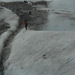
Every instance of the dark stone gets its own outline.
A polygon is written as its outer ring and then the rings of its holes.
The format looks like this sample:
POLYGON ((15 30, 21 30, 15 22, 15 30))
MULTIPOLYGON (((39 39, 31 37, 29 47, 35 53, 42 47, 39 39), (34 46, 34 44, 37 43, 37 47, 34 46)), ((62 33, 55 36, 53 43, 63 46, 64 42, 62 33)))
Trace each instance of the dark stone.
POLYGON ((24 3, 29 3, 26 1, 24 1, 24 3))
POLYGON ((31 15, 31 11, 29 11, 29 15, 31 15))

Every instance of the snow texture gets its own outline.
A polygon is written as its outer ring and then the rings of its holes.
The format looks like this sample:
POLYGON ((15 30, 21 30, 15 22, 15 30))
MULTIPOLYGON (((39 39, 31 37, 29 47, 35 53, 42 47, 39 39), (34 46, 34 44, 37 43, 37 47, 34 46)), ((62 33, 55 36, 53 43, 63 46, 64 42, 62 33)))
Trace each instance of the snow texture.
POLYGON ((48 20, 46 24, 42 26, 43 27, 38 29, 42 30, 53 31, 75 31, 75 0, 52 0, 52 1, 49 5, 49 13, 48 20))
POLYGON ((68 30, 75 28, 75 12, 74 8, 75 4, 74 5, 75 1, 73 0, 53 0, 53 1, 50 8, 51 9, 50 12, 49 21, 47 25, 48 25, 48 27, 47 26, 45 27, 43 28, 46 30, 46 27, 48 28, 51 28, 51 30, 56 30, 56 31, 33 31, 31 29, 31 31, 23 29, 15 38, 12 43, 11 51, 10 55, 8 59, 5 63, 6 70, 5 71, 5 75, 75 75, 75 32, 71 31, 71 32, 68 30), (68 31, 63 31, 63 30, 67 30, 68 31), (50 25, 51 25, 53 26, 50 27, 50 25), (59 30, 58 33, 57 30, 59 30))
POLYGON ((11 52, 9 57, 5 64, 6 67, 8 67, 6 70, 5 75, 75 75, 75 64, 74 66, 75 62, 75 32, 70 32, 66 31, 60 32, 59 30, 59 32, 43 31, 26 31, 24 28, 15 38, 12 43, 11 52))
POLYGON ((16 30, 18 25, 20 25, 18 23, 19 17, 10 10, 5 8, 3 8, 3 9, 0 13, 0 19, 4 19, 4 21, 10 25, 10 28, 0 36, 0 55, 2 50, 3 49, 4 43, 12 33, 16 30))

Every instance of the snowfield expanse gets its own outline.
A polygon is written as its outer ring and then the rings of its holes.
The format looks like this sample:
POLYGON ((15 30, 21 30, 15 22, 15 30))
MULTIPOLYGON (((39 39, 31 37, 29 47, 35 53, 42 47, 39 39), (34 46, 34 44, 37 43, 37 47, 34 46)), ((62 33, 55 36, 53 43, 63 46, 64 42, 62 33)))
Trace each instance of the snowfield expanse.
MULTIPOLYGON (((51 1, 48 8, 45 8, 49 10, 49 14, 47 23, 44 25, 42 25, 42 28, 39 27, 40 30, 55 31, 75 31, 75 0, 52 0, 52 3, 51 1)), ((41 9, 43 9, 42 7, 41 9)))
POLYGON ((75 64, 74 66, 75 62, 75 32, 62 32, 58 31, 60 32, 43 31, 27 31, 24 29, 22 29, 20 33, 16 36, 12 43, 11 52, 9 57, 5 64, 6 67, 8 67, 5 73, 7 73, 4 75, 11 75, 9 74, 14 75, 75 75, 75 64))
MULTIPOLYGON (((14 35, 14 38, 10 44, 11 44, 10 53, 9 58, 4 63, 5 71, 5 75, 75 75, 75 0, 52 0, 52 1, 49 6, 48 9, 49 14, 48 18, 48 22, 45 24, 43 24, 43 27, 40 27, 42 25, 38 25, 41 31, 28 30, 30 29, 26 30, 25 29, 24 27, 17 35, 14 35)), ((10 39, 7 37, 9 36, 16 30, 18 25, 19 25, 18 22, 19 17, 13 13, 9 10, 5 8, 0 13, 0 19, 4 19, 5 17, 5 22, 6 22, 10 25, 10 29, 9 29, 0 36, 0 51, 2 50, 4 42, 6 39, 10 39)), ((38 1, 36 0, 31 0, 34 1, 38 1)), ((10 0, 6 0, 8 1, 10 0)))
POLYGON ((18 23, 19 17, 10 10, 2 7, 0 8, 3 8, 0 13, 0 20, 3 19, 4 19, 4 22, 8 23, 10 27, 7 31, 0 35, 0 55, 3 48, 4 44, 4 43, 13 32, 16 31, 17 28, 19 24, 18 23))

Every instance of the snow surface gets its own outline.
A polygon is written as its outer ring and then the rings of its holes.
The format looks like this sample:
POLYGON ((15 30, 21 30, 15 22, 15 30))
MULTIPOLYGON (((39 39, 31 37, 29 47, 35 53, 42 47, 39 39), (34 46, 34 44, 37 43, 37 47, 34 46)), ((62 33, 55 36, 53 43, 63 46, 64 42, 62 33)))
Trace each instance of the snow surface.
MULTIPOLYGON (((49 8, 47 8, 47 10, 49 10, 49 16, 48 16, 48 20, 46 24, 42 25, 42 28, 40 26, 38 30, 47 30, 47 31, 75 31, 75 0, 52 0, 52 2, 49 4, 49 8)), ((43 8, 41 8, 43 10, 43 8)), ((46 9, 46 8, 45 9, 46 9)))
POLYGON ((18 23, 19 17, 10 10, 5 8, 4 7, 0 13, 0 19, 4 19, 4 21, 10 25, 10 28, 0 36, 0 55, 1 53, 1 52, 3 48, 5 40, 7 40, 10 35, 16 30, 18 25, 20 25, 18 23))
POLYGON ((49 21, 42 29, 43 30, 45 30, 49 28, 51 29, 48 29, 53 31, 31 31, 23 29, 15 38, 12 43, 11 51, 10 55, 8 59, 5 63, 6 70, 5 71, 5 75, 75 75, 75 32, 72 31, 73 30, 75 30, 75 9, 74 11, 75 1, 73 0, 53 0, 53 1, 50 6, 50 16, 48 17, 49 21), (64 31, 65 30, 67 31, 64 31), (70 31, 71 29, 71 32, 70 31))
POLYGON ((59 32, 43 31, 27 31, 24 29, 22 29, 22 30, 15 38, 12 43, 11 52, 9 57, 5 64, 6 67, 8 67, 6 70, 5 75, 75 75, 75 64, 74 66, 75 62, 75 32, 70 32, 66 31, 60 32, 59 30, 59 32), (42 56, 45 55, 45 57, 42 56))
POLYGON ((42 27, 44 28, 40 28, 43 30, 54 31, 75 31, 75 13, 65 12, 61 11, 63 12, 59 11, 52 11, 48 17, 48 22, 42 27))
MULTIPOLYGON (((43 7, 45 6, 41 7, 42 6, 37 7, 38 10, 47 10, 45 11, 50 10, 49 13, 48 20, 45 24, 39 25, 43 27, 38 27, 38 30, 42 30, 53 31, 75 31, 75 0, 47 0, 49 1, 53 1, 51 2, 50 3, 48 8, 43 7)), ((29 1, 40 1, 38 0, 26 0, 29 1)))

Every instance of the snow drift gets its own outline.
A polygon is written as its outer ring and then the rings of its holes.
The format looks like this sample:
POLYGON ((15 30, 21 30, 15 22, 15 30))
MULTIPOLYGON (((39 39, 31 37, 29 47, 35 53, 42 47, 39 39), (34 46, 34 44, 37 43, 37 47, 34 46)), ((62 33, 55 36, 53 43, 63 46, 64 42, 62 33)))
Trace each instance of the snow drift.
POLYGON ((1 8, 3 8, 0 12, 0 19, 4 19, 5 22, 9 24, 10 28, 0 36, 0 55, 3 48, 4 44, 4 43, 8 38, 17 28, 19 24, 18 25, 19 21, 18 22, 19 18, 19 17, 10 10, 3 7, 1 8))
POLYGON ((25 29, 23 29, 15 38, 12 43, 11 52, 9 57, 5 64, 5 65, 7 68, 5 74, 6 75, 75 75, 75 64, 74 66, 75 62, 75 32, 58 32, 42 31, 25 31, 25 29))
POLYGON ((44 25, 43 26, 42 30, 55 31, 75 31, 75 0, 53 0, 49 5, 49 9, 50 9, 48 18, 48 22, 44 25))

